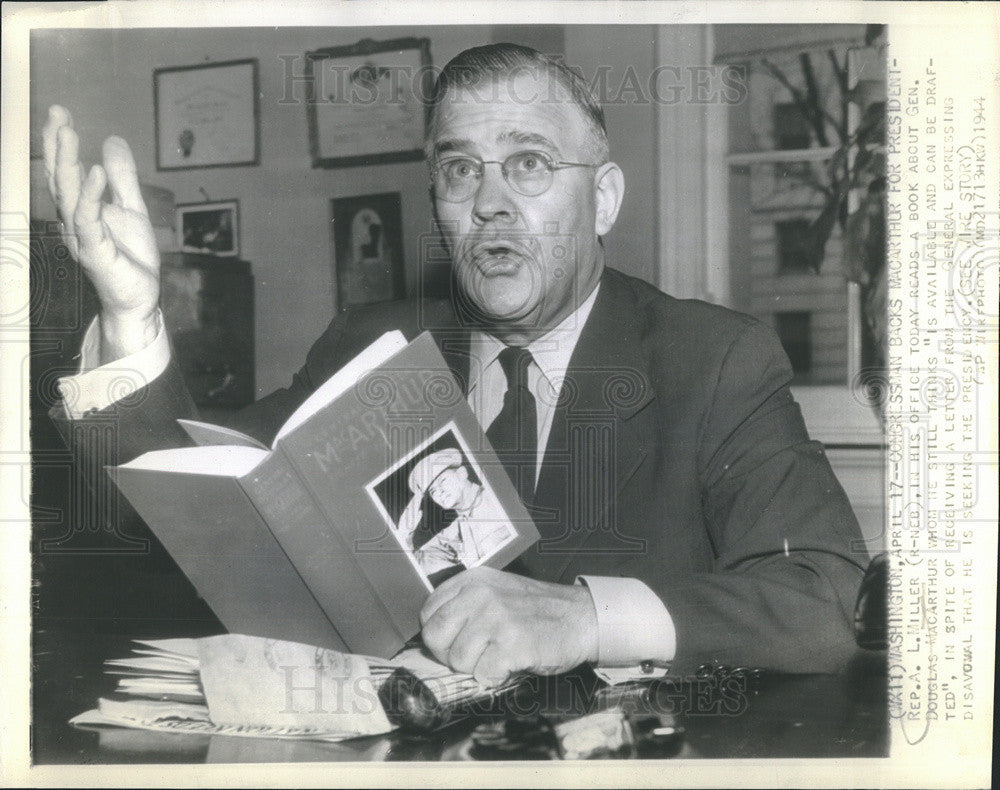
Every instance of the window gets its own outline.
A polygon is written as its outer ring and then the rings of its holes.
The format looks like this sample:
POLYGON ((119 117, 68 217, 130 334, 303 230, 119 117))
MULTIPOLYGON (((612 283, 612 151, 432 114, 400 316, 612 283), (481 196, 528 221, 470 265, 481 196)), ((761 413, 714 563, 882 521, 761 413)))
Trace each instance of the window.
POLYGON ((809 376, 812 371, 812 349, 811 314, 805 311, 775 313, 776 331, 780 341, 791 362, 793 373, 796 378, 809 376))
POLYGON ((792 274, 809 274, 817 269, 815 252, 809 242, 810 238, 809 231, 810 222, 806 218, 781 221, 775 223, 775 232, 777 240, 777 270, 779 275, 792 274))
POLYGON ((797 104, 793 102, 775 103, 772 109, 772 119, 774 131, 774 142, 776 150, 793 150, 809 148, 812 140, 810 124, 797 104))
POLYGON ((797 386, 854 385, 861 373, 863 324, 877 308, 868 271, 877 271, 877 259, 857 255, 858 241, 850 235, 864 230, 859 222, 850 223, 879 168, 877 116, 878 96, 884 96, 884 49, 861 46, 865 29, 843 27, 841 41, 804 34, 800 44, 780 26, 756 32, 751 43, 744 28, 723 27, 716 34, 730 45, 717 60, 742 66, 747 74, 745 101, 728 105, 725 138, 727 177, 718 194, 727 194, 729 305, 756 316, 778 330, 795 365, 797 386))
MULTIPOLYGON (((872 103, 885 98, 885 47, 880 43, 866 48, 867 27, 846 25, 822 29, 785 25, 718 25, 713 27, 714 62, 742 67, 747 76, 745 100, 725 107, 726 118, 711 117, 705 126, 709 153, 720 151, 726 166, 708 171, 719 176, 709 192, 708 217, 717 209, 725 219, 725 244, 708 245, 707 283, 723 282, 728 305, 754 315, 775 331, 793 367, 792 389, 812 438, 827 444, 830 459, 844 482, 872 551, 884 550, 884 522, 882 456, 876 447, 885 440, 881 423, 858 386, 863 358, 862 322, 867 319, 865 295, 859 282, 847 282, 856 271, 855 245, 839 220, 858 208, 853 194, 867 187, 867 178, 860 177, 837 212, 830 209, 831 180, 856 164, 861 145, 844 148, 844 133, 855 140, 872 103), (795 97, 809 101, 827 122, 824 136, 798 110, 795 97), (820 233, 807 243, 805 230, 815 220, 820 233), (841 70, 847 65, 847 81, 833 70, 834 54, 841 70), (844 87, 851 89, 851 102, 843 103, 844 87), (713 281, 717 269, 726 274, 713 281)), ((869 126, 865 132, 864 155, 877 171, 880 134, 869 126)))

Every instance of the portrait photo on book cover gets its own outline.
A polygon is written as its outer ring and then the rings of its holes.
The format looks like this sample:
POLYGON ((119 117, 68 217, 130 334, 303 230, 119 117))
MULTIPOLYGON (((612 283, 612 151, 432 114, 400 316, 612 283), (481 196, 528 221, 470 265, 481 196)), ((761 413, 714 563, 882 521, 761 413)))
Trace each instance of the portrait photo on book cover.
POLYGON ((392 534, 431 589, 463 570, 483 564, 517 537, 517 531, 496 495, 473 459, 466 443, 452 422, 442 428, 365 487, 392 534))

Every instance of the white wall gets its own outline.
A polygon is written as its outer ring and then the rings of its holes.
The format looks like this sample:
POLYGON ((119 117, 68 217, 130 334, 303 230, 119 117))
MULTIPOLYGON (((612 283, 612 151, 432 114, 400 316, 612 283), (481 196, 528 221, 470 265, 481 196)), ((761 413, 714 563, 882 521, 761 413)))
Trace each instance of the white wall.
POLYGON ((612 159, 621 166, 625 177, 625 197, 615 228, 604 240, 609 265, 658 285, 661 281, 657 258, 658 206, 655 181, 657 172, 655 107, 640 92, 627 90, 630 71, 638 77, 640 85, 645 85, 654 66, 655 30, 654 26, 610 25, 601 28, 568 25, 565 34, 566 64, 579 68, 585 80, 590 84, 597 78, 598 68, 607 69, 608 96, 604 108, 612 159))

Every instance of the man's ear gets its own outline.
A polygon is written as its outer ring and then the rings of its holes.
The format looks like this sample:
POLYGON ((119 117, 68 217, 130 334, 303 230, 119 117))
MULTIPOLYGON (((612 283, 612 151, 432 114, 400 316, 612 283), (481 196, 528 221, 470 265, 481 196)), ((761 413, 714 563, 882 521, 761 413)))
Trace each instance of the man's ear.
POLYGON ((595 231, 597 236, 602 236, 611 230, 616 220, 624 196, 624 175, 619 166, 613 162, 608 162, 597 169, 595 176, 595 231))

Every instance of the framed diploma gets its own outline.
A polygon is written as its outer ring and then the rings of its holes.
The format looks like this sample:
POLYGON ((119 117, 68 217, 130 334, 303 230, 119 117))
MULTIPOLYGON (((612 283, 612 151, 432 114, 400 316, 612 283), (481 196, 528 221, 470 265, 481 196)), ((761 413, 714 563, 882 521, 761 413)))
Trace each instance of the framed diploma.
POLYGON ((251 166, 259 164, 259 102, 258 63, 255 58, 203 65, 163 68, 154 71, 154 87, 155 133, 158 170, 176 170, 206 167, 251 166))
POLYGON ((306 53, 307 113, 313 168, 326 168, 418 160, 423 158, 423 140, 433 78, 428 38, 407 38, 377 42, 367 39, 350 46, 324 49, 306 53))

